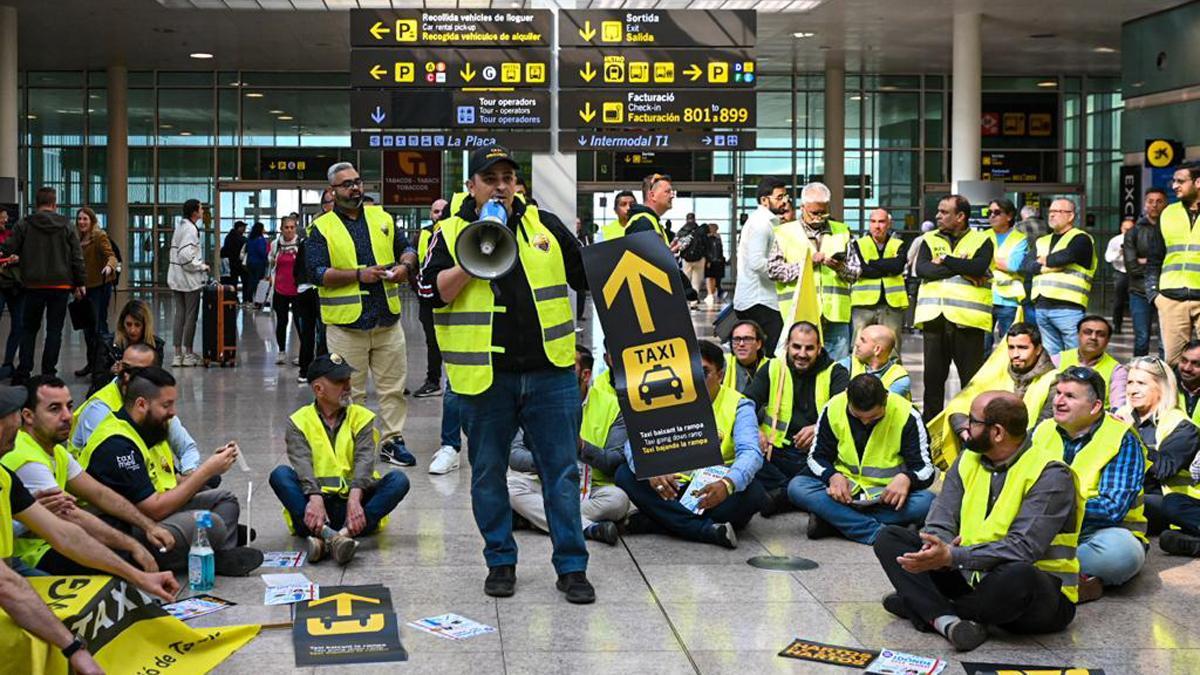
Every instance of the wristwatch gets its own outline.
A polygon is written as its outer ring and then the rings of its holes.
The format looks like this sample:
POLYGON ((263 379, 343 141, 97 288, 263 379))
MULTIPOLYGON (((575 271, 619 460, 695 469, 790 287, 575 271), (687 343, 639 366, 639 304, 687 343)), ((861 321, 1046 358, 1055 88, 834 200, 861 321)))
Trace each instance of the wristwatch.
POLYGON ((67 647, 62 648, 61 652, 66 659, 68 660, 78 651, 87 649, 87 645, 83 638, 76 635, 71 643, 67 647))

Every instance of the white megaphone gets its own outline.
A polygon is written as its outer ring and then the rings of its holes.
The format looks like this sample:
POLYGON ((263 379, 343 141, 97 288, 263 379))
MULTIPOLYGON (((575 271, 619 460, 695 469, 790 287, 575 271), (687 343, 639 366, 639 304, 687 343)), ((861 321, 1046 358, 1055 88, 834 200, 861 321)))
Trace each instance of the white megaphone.
POLYGON ((455 247, 455 255, 459 263, 468 274, 479 279, 492 280, 500 278, 508 274, 515 265, 518 253, 516 239, 507 225, 507 213, 502 202, 498 200, 492 200, 485 203, 480 210, 479 219, 466 226, 458 235, 455 247))

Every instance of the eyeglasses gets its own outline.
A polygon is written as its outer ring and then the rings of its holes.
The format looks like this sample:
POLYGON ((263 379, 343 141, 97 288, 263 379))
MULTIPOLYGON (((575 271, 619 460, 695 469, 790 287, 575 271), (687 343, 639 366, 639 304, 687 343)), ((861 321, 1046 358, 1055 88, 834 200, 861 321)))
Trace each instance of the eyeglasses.
POLYGON ((972 416, 968 414, 968 421, 970 425, 982 425, 986 426, 991 424, 991 422, 985 419, 979 419, 972 416))
POLYGON ((355 179, 349 179, 340 183, 332 185, 336 188, 349 189, 355 187, 359 187, 363 186, 364 182, 360 177, 355 179))
POLYGON ((758 341, 758 338, 755 336, 734 336, 729 340, 734 344, 741 344, 752 343, 758 341))
POLYGON ((1152 366, 1154 370, 1161 375, 1166 373, 1166 366, 1162 360, 1152 356, 1141 356, 1132 359, 1129 365, 1133 367, 1143 366, 1148 367, 1152 366))
POLYGON ((1059 376, 1077 382, 1088 384, 1097 398, 1102 400, 1104 397, 1106 385, 1102 377, 1095 371, 1089 368, 1082 366, 1073 366, 1064 370, 1059 376))

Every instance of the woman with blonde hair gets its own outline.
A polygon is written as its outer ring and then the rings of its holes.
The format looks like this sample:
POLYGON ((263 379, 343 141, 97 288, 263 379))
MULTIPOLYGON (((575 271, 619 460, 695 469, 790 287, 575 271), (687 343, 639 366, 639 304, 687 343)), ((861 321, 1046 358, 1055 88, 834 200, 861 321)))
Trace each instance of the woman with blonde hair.
MULTIPOLYGON (((1145 507, 1150 533, 1163 530, 1169 525, 1181 526, 1200 536, 1200 489, 1196 487, 1191 469, 1200 441, 1200 431, 1188 417, 1179 400, 1175 375, 1163 360, 1150 356, 1133 358, 1128 367, 1127 404, 1117 411, 1116 415, 1132 425, 1147 448, 1150 466, 1145 479, 1145 507)), ((1200 537, 1182 534, 1177 531, 1163 531, 1159 546, 1166 552, 1200 555, 1200 537), (1180 541, 1181 536, 1194 541, 1180 541)))
POLYGON ((77 210, 76 226, 84 260, 86 300, 91 307, 93 318, 92 326, 84 332, 87 349, 87 363, 73 373, 78 377, 90 376, 95 367, 98 353, 108 334, 108 307, 111 296, 111 285, 117 266, 117 261, 107 234, 100 228, 96 213, 86 206, 77 210))
POLYGON ((119 314, 113 344, 108 348, 101 351, 88 396, 110 382, 126 347, 135 343, 143 343, 153 348, 155 352, 155 365, 162 366, 164 357, 165 341, 155 333, 153 313, 147 303, 138 299, 131 299, 122 308, 119 314))

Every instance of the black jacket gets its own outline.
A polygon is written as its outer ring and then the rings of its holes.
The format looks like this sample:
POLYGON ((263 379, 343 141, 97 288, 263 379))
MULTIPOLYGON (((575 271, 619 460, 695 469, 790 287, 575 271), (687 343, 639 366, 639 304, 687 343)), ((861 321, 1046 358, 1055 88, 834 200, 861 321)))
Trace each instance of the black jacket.
MULTIPOLYGON (((1065 249, 1046 255, 1046 266, 1054 268, 1064 267, 1071 264, 1076 264, 1086 268, 1090 266, 1095 254, 1094 241, 1089 237, 1075 237, 1067 245, 1065 249)), ((1043 266, 1037 261, 1036 242, 1030 242, 1031 249, 1021 265, 1020 271, 1030 279, 1042 272, 1043 266)), ((1033 302, 1035 307, 1056 308, 1081 308, 1079 304, 1042 296, 1033 302)), ((1063 235, 1052 233, 1049 247, 1052 251, 1063 235)))
MULTIPOLYGON (((821 409, 816 406, 815 393, 817 374, 833 363, 830 384, 830 397, 846 390, 850 379, 848 370, 844 366, 834 363, 828 353, 823 349, 814 363, 806 372, 798 375, 788 366, 793 382, 792 414, 786 434, 789 439, 805 427, 817 423, 821 409)), ((771 391, 769 367, 763 367, 758 370, 745 393, 747 397, 754 401, 761 421, 766 414, 771 391)))
POLYGON ((1165 245, 1158 224, 1143 216, 1131 230, 1124 237, 1122 252, 1129 281, 1130 292, 1144 297, 1146 293, 1146 278, 1147 264, 1140 263, 1139 259, 1149 260, 1153 257, 1161 258, 1165 256, 1165 245))
POLYGON ((82 287, 86 284, 85 269, 81 246, 76 229, 69 219, 60 214, 47 211, 38 211, 26 217, 20 221, 2 247, 4 254, 20 256, 19 268, 24 288, 82 287))

